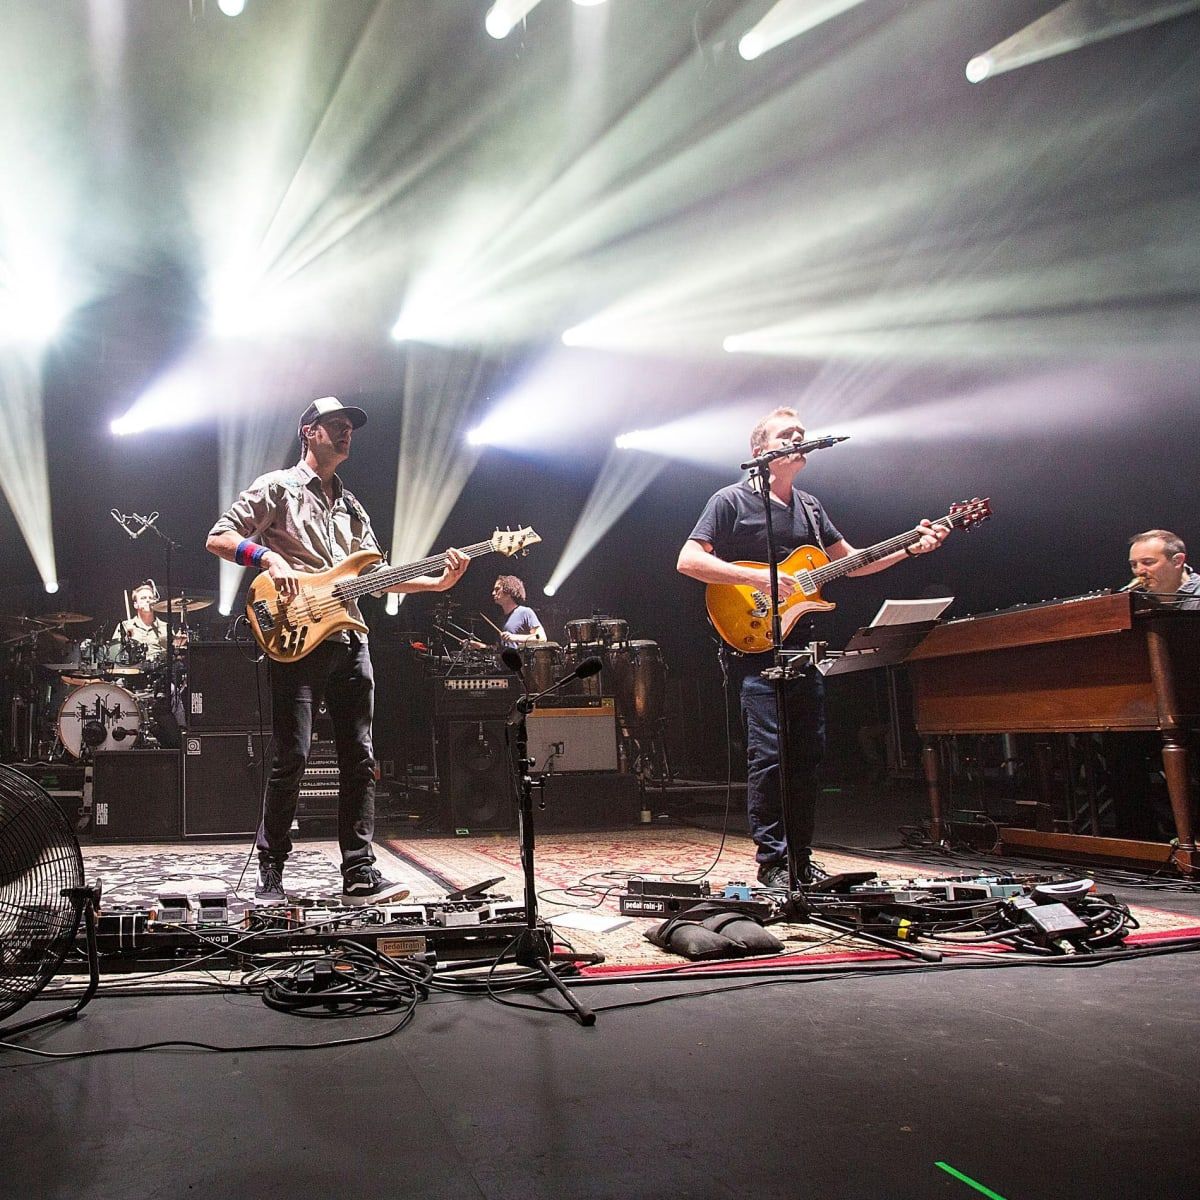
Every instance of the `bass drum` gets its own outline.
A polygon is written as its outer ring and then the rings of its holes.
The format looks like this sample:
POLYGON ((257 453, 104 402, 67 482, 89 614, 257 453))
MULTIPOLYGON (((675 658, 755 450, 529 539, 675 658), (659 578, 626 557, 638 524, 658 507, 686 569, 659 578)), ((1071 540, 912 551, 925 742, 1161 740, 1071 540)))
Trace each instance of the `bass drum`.
POLYGON ((141 724, 141 713, 136 698, 124 688, 105 682, 95 682, 78 687, 64 700, 59 711, 57 726, 58 737, 65 749, 76 759, 98 751, 125 750, 132 748, 138 740, 141 724))
POLYGON ((520 650, 524 665, 525 683, 531 693, 537 693, 549 689, 564 674, 562 646, 554 642, 525 643, 520 650))
POLYGON ((643 728, 654 725, 663 717, 665 709, 666 667, 658 643, 647 640, 632 640, 625 646, 608 648, 604 655, 604 673, 607 678, 607 690, 615 696, 618 713, 623 724, 628 728, 643 728))

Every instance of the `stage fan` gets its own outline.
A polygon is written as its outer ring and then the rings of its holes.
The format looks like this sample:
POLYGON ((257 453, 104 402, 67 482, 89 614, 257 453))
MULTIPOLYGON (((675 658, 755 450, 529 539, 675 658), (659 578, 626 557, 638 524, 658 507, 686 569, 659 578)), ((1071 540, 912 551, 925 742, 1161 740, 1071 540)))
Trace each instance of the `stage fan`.
POLYGON ((94 993, 98 982, 93 891, 84 886, 82 854, 73 830, 51 797, 28 777, 9 767, 0 765, 0 1021, 18 1010, 36 996, 54 976, 73 945, 85 910, 91 976, 90 985, 76 1005, 30 1022, 0 1030, 6 1036, 50 1021, 74 1017, 94 993))

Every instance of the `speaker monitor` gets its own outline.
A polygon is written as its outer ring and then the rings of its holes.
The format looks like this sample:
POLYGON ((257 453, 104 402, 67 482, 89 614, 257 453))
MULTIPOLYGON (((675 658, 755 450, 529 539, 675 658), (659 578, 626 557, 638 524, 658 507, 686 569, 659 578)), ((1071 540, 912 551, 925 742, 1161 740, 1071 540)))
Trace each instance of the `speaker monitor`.
POLYGON ((497 718, 474 720, 442 720, 438 727, 438 757, 442 826, 449 832, 510 831, 516 828, 515 781, 507 753, 505 720, 497 718))
POLYGON ((271 729, 271 695, 268 667, 250 657, 251 647, 232 642, 194 643, 188 654, 188 693, 185 705, 188 729, 193 732, 271 729))
POLYGON ((92 831, 96 841, 177 841, 181 832, 180 795, 180 758, 178 750, 126 750, 96 752, 92 769, 92 831))
POLYGON ((640 812, 640 796, 637 776, 627 774, 600 773, 574 773, 545 776, 543 792, 545 807, 534 814, 536 829, 591 829, 625 827, 637 823, 640 812))
POLYGON ((189 734, 184 737, 183 794, 183 835, 188 836, 249 835, 257 830, 261 813, 263 794, 271 766, 272 740, 270 736, 243 730, 239 732, 189 734))
POLYGON ((528 748, 534 771, 558 774, 580 772, 618 771, 618 762, 615 707, 613 697, 602 697, 582 706, 543 708, 536 709, 527 719, 528 748))

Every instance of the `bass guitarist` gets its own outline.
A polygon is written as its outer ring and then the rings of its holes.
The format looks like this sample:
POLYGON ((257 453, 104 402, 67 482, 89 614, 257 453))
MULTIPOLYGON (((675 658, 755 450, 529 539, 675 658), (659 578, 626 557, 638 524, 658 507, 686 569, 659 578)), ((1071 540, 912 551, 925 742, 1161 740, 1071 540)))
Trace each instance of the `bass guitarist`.
MULTIPOLYGON (((284 903, 283 868, 292 847, 290 832, 311 741, 313 713, 324 699, 332 720, 339 765, 339 841, 342 859, 343 904, 369 904, 384 901, 402 889, 387 883, 376 868, 373 848, 375 779, 372 727, 374 683, 366 637, 355 630, 339 630, 298 661, 270 661, 273 714, 274 757, 256 841, 259 860, 258 900, 266 905, 284 903)), ((380 551, 367 514, 335 472, 349 456, 353 431, 366 424, 366 412, 328 396, 310 404, 299 420, 301 459, 294 467, 260 476, 234 502, 210 530, 205 548, 222 559, 268 571, 280 598, 296 597, 303 574, 332 568, 359 550, 380 551)), ((397 592, 444 591, 456 584, 468 565, 469 557, 451 548, 440 576, 419 576, 386 589, 397 592)), ((350 616, 361 619, 354 602, 349 603, 350 616)))
MULTIPOLYGON (((722 647, 722 661, 728 684, 739 696, 747 751, 747 806, 750 831, 755 842, 758 882, 775 889, 788 887, 787 850, 779 784, 778 717, 774 684, 760 674, 773 663, 770 653, 735 654, 722 647)), ((677 570, 706 584, 740 585, 770 596, 764 505, 756 487, 748 480, 725 487, 711 497, 679 555, 677 570)), ((786 683, 790 739, 788 757, 794 826, 791 831, 800 883, 814 882, 811 849, 817 791, 816 773, 825 749, 824 677, 811 668, 786 683)), ((778 458, 769 465, 773 528, 780 562, 800 546, 815 545, 832 561, 857 553, 830 521, 817 499, 794 484, 807 462, 803 454, 778 458)), ((803 440, 805 431, 794 410, 783 406, 770 412, 751 432, 750 446, 752 457, 803 440)), ((885 570, 908 557, 936 551, 950 530, 925 520, 913 532, 913 540, 904 547, 847 573, 863 575, 885 570)), ((800 645, 811 639, 811 622, 801 617, 785 630, 785 643, 800 645)), ((777 575, 781 607, 800 587, 797 577, 781 569, 777 575)))

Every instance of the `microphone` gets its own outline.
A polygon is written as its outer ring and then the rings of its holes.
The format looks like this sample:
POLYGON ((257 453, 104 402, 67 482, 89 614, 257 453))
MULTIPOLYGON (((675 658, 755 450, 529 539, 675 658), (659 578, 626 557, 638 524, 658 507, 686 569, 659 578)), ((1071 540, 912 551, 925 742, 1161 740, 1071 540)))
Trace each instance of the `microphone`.
POLYGON ((523 660, 521 654, 515 649, 510 647, 503 650, 501 657, 503 664, 514 674, 520 676, 523 670, 523 660))
POLYGON ((827 436, 806 441, 794 441, 776 450, 765 451, 748 461, 739 465, 741 470, 751 470, 759 466, 764 462, 770 462, 780 458, 795 455, 805 455, 813 451, 828 448, 850 439, 848 434, 844 436, 827 436))
POLYGON ((803 442, 792 442, 791 453, 806 454, 812 451, 831 447, 850 438, 848 434, 844 436, 827 436, 803 442))
POLYGON ((597 656, 591 656, 581 662, 576 669, 561 682, 576 678, 586 678, 601 672, 603 665, 602 659, 597 656))
POLYGON ((137 514, 132 514, 133 519, 137 520, 140 524, 140 528, 132 535, 134 539, 139 537, 152 527, 159 517, 159 513, 155 511, 148 518, 144 518, 137 514))
POLYGON ((135 532, 130 529, 127 523, 129 518, 122 514, 116 508, 110 509, 110 514, 122 529, 131 539, 135 539, 140 536, 141 530, 135 532))
POLYGON ((1134 591, 1144 589, 1146 585, 1144 580, 1139 577, 1135 577, 1117 591, 1120 593, 1125 593, 1134 591))

